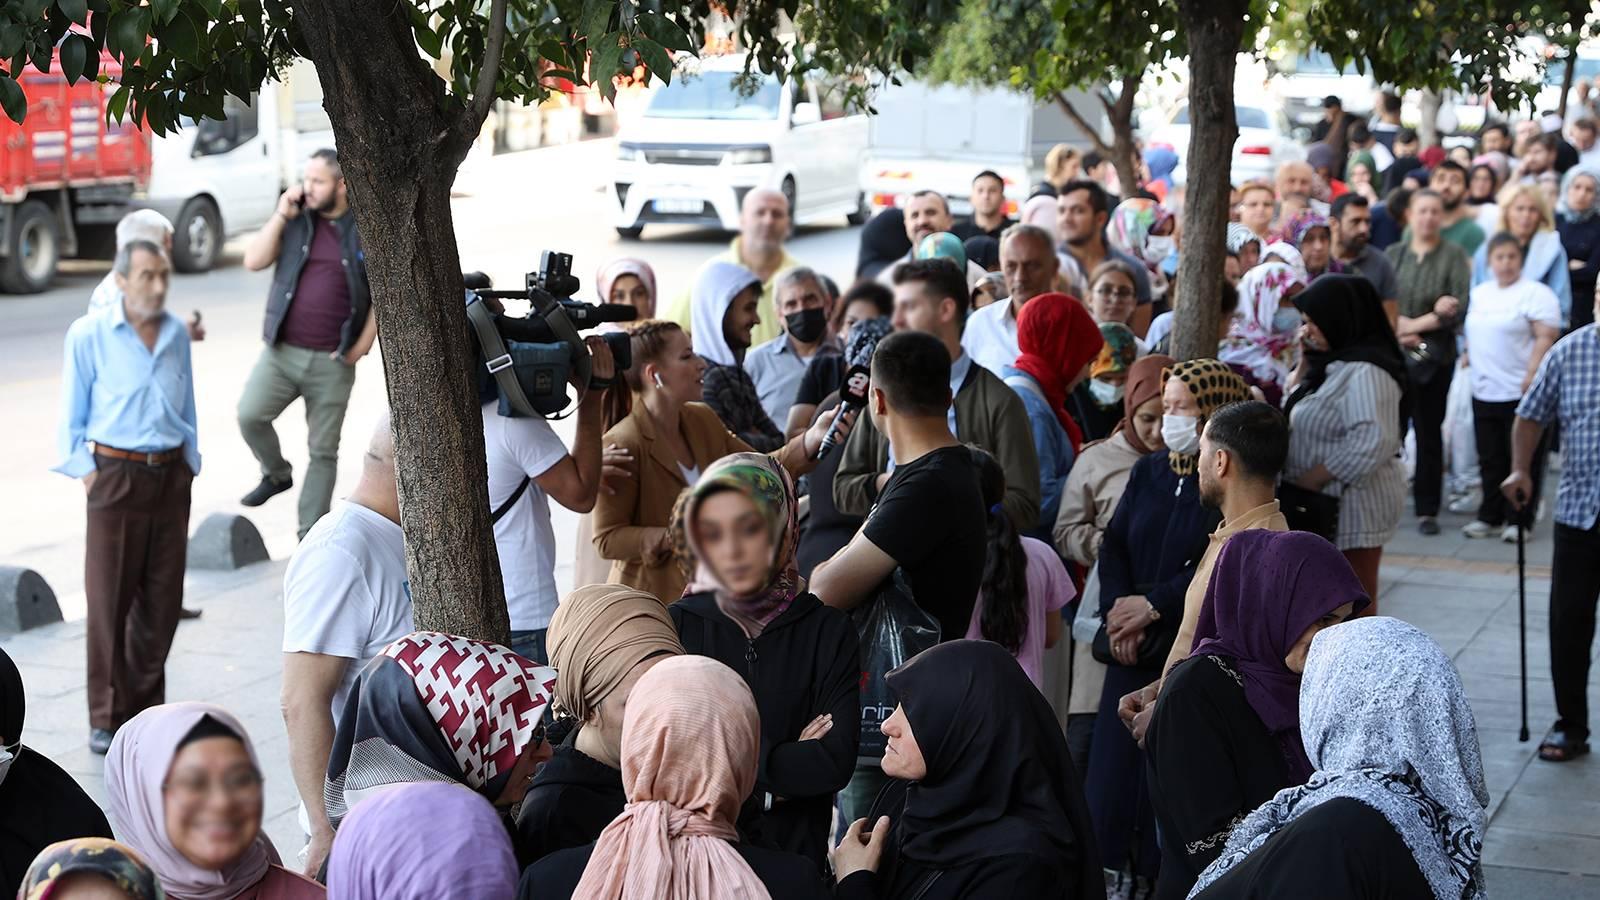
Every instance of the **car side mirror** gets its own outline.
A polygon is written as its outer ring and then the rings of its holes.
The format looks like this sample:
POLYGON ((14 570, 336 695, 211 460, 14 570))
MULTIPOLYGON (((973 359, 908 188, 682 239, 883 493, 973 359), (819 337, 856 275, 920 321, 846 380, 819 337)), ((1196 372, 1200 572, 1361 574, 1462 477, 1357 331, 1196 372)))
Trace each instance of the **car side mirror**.
POLYGON ((791 116, 791 126, 796 127, 818 123, 822 120, 819 105, 811 102, 801 102, 794 106, 791 116))

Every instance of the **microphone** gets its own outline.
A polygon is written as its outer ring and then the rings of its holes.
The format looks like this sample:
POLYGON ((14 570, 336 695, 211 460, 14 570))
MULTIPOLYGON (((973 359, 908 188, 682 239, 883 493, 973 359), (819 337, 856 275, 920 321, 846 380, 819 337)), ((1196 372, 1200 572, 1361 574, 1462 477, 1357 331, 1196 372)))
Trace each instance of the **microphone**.
POLYGON ((869 367, 857 364, 850 367, 840 388, 840 404, 818 450, 817 459, 822 460, 830 453, 837 444, 839 439, 838 433, 844 416, 849 410, 862 408, 866 405, 870 383, 870 372, 869 367))
POLYGON ((589 329, 603 323, 632 321, 638 319, 638 312, 635 307, 623 304, 589 304, 580 302, 562 303, 568 318, 577 330, 589 329))

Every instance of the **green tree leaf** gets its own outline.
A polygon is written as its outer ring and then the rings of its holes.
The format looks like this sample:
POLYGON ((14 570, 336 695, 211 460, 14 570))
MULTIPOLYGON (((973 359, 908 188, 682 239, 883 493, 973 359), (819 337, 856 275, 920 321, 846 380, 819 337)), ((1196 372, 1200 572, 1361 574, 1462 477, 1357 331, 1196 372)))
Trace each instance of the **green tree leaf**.
POLYGON ((153 17, 153 21, 158 25, 164 25, 171 22, 180 8, 179 0, 148 0, 153 17))
POLYGON ((161 46, 161 50, 171 54, 176 60, 193 61, 198 58, 200 47, 200 35, 194 23, 186 13, 180 12, 165 24, 156 26, 155 35, 161 46))
POLYGON ((118 122, 122 121, 132 92, 126 85, 118 88, 111 96, 107 104, 107 115, 108 121, 118 122))
POLYGON ((693 52, 693 45, 688 35, 676 21, 658 14, 641 13, 638 20, 641 28, 651 40, 670 50, 693 52))
POLYGON ((56 0, 56 6, 65 17, 71 21, 80 24, 87 24, 88 6, 87 0, 56 0))
POLYGON ((137 59, 143 51, 151 20, 151 14, 149 8, 131 8, 112 15, 107 42, 113 53, 121 57, 125 63, 137 59))
POLYGON ((440 59, 442 55, 443 38, 441 33, 437 32, 425 23, 421 24, 414 24, 413 28, 418 44, 424 52, 434 59, 440 59))
POLYGON ((673 70, 673 64, 671 58, 665 49, 659 44, 648 38, 636 38, 630 46, 639 53, 651 75, 661 79, 663 83, 670 83, 673 70))
POLYGON ((0 21, 0 59, 9 59, 17 54, 24 45, 28 37, 27 27, 20 23, 0 21))
POLYGON ((8 75, 0 74, 0 105, 7 117, 18 124, 23 124, 27 111, 27 103, 23 91, 16 81, 8 75))
POLYGON ((75 84, 84 73, 85 68, 90 51, 86 46, 80 35, 73 34, 68 36, 60 46, 60 57, 62 72, 69 84, 75 84))

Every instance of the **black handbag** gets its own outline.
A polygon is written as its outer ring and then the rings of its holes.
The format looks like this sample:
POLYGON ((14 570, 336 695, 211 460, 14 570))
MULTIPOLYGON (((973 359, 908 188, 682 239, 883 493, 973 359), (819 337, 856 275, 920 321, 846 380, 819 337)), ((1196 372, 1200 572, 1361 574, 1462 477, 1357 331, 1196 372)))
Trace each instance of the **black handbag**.
POLYGON ((1278 490, 1279 507, 1291 530, 1308 532, 1322 537, 1330 542, 1336 542, 1339 526, 1341 498, 1308 489, 1289 482, 1282 482, 1278 490))
MULTIPOLYGON (((1175 641, 1176 633, 1171 627, 1166 616, 1146 626, 1142 637, 1135 662, 1130 668, 1158 670, 1163 666, 1175 641)), ((1091 654, 1095 660, 1107 665, 1123 665, 1112 655, 1107 624, 1102 619, 1091 644, 1091 654)), ((1154 585, 1139 585, 1136 589, 1141 593, 1146 593, 1154 585)))

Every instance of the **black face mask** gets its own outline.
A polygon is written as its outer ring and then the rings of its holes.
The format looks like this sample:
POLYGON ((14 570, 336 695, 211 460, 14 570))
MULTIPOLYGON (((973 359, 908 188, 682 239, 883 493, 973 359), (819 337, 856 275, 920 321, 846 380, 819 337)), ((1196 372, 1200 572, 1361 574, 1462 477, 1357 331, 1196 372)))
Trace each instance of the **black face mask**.
POLYGON ((827 323, 825 310, 812 308, 788 314, 784 317, 788 334, 801 344, 814 344, 824 335, 827 323))

